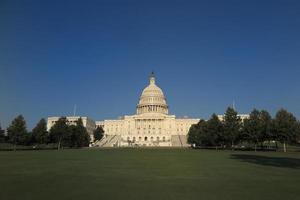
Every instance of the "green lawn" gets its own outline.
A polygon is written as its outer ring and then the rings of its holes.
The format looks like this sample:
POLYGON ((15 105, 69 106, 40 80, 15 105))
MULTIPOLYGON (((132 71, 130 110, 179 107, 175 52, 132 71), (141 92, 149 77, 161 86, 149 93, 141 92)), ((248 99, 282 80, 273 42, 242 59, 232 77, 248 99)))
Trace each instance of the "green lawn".
POLYGON ((253 199, 287 200, 300 199, 300 153, 252 152, 240 152, 205 150, 176 149, 85 149, 83 150, 64 150, 59 152, 55 150, 33 151, 0 152, 0 199, 7 200, 14 199, 27 200, 68 199, 72 200, 81 199, 137 199, 141 200, 148 199, 201 199, 205 200, 216 199, 240 200, 253 199))

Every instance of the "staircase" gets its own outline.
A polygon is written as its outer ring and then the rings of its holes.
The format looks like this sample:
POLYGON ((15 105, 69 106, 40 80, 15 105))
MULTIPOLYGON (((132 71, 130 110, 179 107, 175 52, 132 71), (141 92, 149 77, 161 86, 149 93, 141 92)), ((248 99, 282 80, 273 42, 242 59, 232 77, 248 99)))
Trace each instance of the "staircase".
POLYGON ((119 143, 117 142, 121 139, 119 135, 108 135, 104 138, 103 138, 99 141, 95 142, 95 146, 98 147, 113 147, 119 143))
POLYGON ((171 138, 171 142, 173 147, 187 147, 191 146, 187 143, 187 136, 185 135, 172 135, 171 138))
POLYGON ((181 143, 179 135, 172 135, 171 138, 171 143, 173 147, 181 147, 182 146, 181 143))
POLYGON ((179 135, 179 136, 181 143, 182 147, 190 147, 190 146, 187 142, 187 136, 185 135, 179 135))

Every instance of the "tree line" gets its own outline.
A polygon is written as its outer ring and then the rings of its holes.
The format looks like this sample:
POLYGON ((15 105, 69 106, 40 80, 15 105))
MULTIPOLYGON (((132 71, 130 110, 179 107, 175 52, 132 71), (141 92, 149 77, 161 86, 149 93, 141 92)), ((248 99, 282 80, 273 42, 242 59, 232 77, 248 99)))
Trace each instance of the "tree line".
POLYGON ((275 143, 277 149, 278 148, 277 143, 282 143, 284 152, 287 150, 287 144, 295 144, 300 142, 300 123, 293 114, 281 108, 276 114, 274 118, 265 110, 259 110, 255 109, 250 113, 249 117, 243 120, 239 117, 237 112, 233 108, 229 107, 226 111, 222 121, 216 114, 213 114, 209 120, 200 120, 196 125, 192 125, 188 133, 188 143, 193 145, 195 147, 204 147, 227 148, 233 149, 238 146, 241 147, 247 144, 252 146, 256 152, 256 150, 259 145, 261 149, 266 148, 270 148, 270 143, 275 143))
MULTIPOLYGON (((91 139, 85 127, 84 126, 81 118, 78 119, 75 124, 69 124, 66 117, 60 117, 57 122, 53 125, 49 131, 47 131, 47 122, 43 117, 32 130, 31 132, 27 132, 26 122, 23 116, 19 115, 13 120, 7 129, 7 135, 4 134, 4 130, 0 127, 0 142, 4 144, 4 142, 13 144, 15 150, 17 145, 24 145, 47 144, 56 144, 58 149, 65 147, 72 148, 76 148, 85 147, 89 146, 91 139)), ((95 140, 100 140, 103 136, 104 131, 101 127, 97 127, 94 131, 94 136, 95 140)))

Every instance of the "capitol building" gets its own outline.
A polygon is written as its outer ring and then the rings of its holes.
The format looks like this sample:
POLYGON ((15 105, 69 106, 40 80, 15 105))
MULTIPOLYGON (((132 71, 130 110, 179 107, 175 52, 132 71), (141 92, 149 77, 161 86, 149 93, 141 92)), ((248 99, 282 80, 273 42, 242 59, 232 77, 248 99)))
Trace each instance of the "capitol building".
MULTIPOLYGON (((187 135, 191 126, 199 122, 200 119, 190 119, 186 117, 182 118, 176 118, 175 115, 169 115, 169 108, 164 94, 160 87, 157 86, 154 74, 152 73, 149 78, 149 85, 143 90, 136 107, 136 115, 126 115, 120 118, 101 121, 94 121, 87 117, 81 117, 83 121, 83 125, 86 127, 92 142, 93 140, 92 146, 101 147, 136 147, 140 146, 155 147, 185 147, 189 146, 187 143, 187 135), (99 141, 94 141, 93 130, 100 125, 104 130, 104 137, 99 141)), ((47 123, 47 129, 49 130, 55 124, 59 117, 49 117, 47 123)), ((81 116, 71 116, 67 118, 69 124, 76 124, 76 122, 81 116)))
POLYGON ((105 138, 95 143, 96 146, 141 146, 164 147, 172 147, 170 146, 181 147, 188 146, 187 141, 187 135, 191 125, 198 123, 200 119, 190 119, 186 118, 178 119, 173 115, 169 115, 169 108, 164 94, 160 87, 157 86, 153 72, 150 76, 149 85, 143 90, 136 108, 136 115, 124 115, 121 119, 98 121, 96 122, 96 126, 102 126, 105 133, 105 138))

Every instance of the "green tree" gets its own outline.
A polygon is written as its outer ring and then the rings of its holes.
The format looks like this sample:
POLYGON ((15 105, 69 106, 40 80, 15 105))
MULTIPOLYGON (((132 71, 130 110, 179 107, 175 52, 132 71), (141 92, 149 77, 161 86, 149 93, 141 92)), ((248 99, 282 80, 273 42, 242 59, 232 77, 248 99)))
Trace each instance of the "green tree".
POLYGON ((97 140, 101 140, 103 138, 104 132, 103 128, 100 126, 98 126, 93 132, 95 142, 97 140))
POLYGON ((0 143, 5 141, 5 136, 4 131, 1 126, 0 124, 0 143))
POLYGON ((198 141, 197 142, 198 146, 208 146, 208 145, 210 141, 212 139, 208 137, 207 132, 207 122, 204 120, 200 120, 199 124, 198 122, 197 131, 197 137, 198 141))
POLYGON ((198 142, 200 146, 214 146, 214 139, 213 135, 209 135, 209 134, 207 130, 207 122, 205 121, 199 125, 198 128, 198 135, 199 133, 198 139, 199 137, 199 142, 198 142))
POLYGON ((51 127, 50 131, 50 135, 51 141, 57 143, 57 147, 59 151, 60 150, 63 144, 64 146, 70 139, 70 131, 69 127, 67 123, 68 122, 66 118, 67 117, 62 117, 51 127))
POLYGON ((299 145, 300 141, 300 121, 297 121, 296 126, 296 136, 295 140, 296 138, 296 143, 298 143, 299 145))
POLYGON ((76 125, 74 125, 70 126, 71 132, 71 147, 81 147, 88 146, 90 141, 90 138, 86 129, 84 126, 81 118, 79 118, 76 123, 76 125))
POLYGON ((260 139, 262 142, 267 141, 269 142, 269 146, 270 146, 270 142, 272 139, 272 131, 271 133, 272 125, 272 118, 270 114, 266 110, 262 110, 260 113, 261 132, 261 137, 260 139))
POLYGON ((69 147, 76 147, 77 145, 78 136, 77 132, 78 132, 76 125, 72 124, 73 125, 69 125, 69 131, 70 137, 66 137, 64 141, 64 144, 69 147))
POLYGON ((257 145, 260 141, 261 136, 262 132, 262 129, 260 117, 260 113, 258 110, 254 109, 250 114, 250 115, 249 119, 245 119, 244 122, 242 134, 243 134, 243 139, 249 142, 254 143, 254 148, 256 152, 257 146, 257 145))
POLYGON ((241 119, 237 116, 237 112, 233 109, 234 108, 228 107, 225 113, 224 122, 224 137, 227 144, 230 144, 232 149, 234 148, 234 145, 239 136, 241 127, 241 119))
POLYGON ((206 124, 205 120, 201 120, 196 124, 192 125, 190 129, 189 128, 188 137, 188 143, 194 146, 200 146, 201 144, 201 136, 199 135, 203 134, 204 130, 204 128, 206 124))
POLYGON ((223 147, 224 141, 224 131, 222 122, 221 122, 216 114, 213 114, 210 119, 206 122, 206 127, 205 132, 207 133, 203 134, 207 137, 207 143, 212 146, 216 146, 216 150, 218 145, 222 145, 223 147))
POLYGON ((198 136, 197 133, 197 124, 193 124, 190 128, 187 136, 187 142, 191 145, 196 145, 198 141, 197 136, 198 136))
POLYGON ((297 138, 297 120, 292 113, 290 113, 284 109, 280 109, 276 114, 274 121, 274 129, 276 140, 280 141, 283 145, 283 151, 285 152, 287 151, 286 144, 291 142, 295 142, 297 138))
POLYGON ((26 123, 24 117, 21 115, 20 115, 15 118, 7 129, 8 137, 9 141, 14 145, 14 150, 16 150, 16 145, 19 144, 25 144, 28 138, 28 136, 26 127, 26 123))
POLYGON ((284 152, 288 151, 287 150, 286 144, 288 143, 295 142, 297 139, 297 131, 298 133, 297 127, 298 125, 297 120, 292 113, 290 113, 284 109, 280 109, 276 114, 274 121, 274 129, 276 140, 280 141, 283 145, 284 152))
POLYGON ((34 143, 43 144, 47 143, 48 142, 48 138, 47 125, 46 121, 43 117, 37 124, 35 128, 32 131, 32 138, 34 143))

